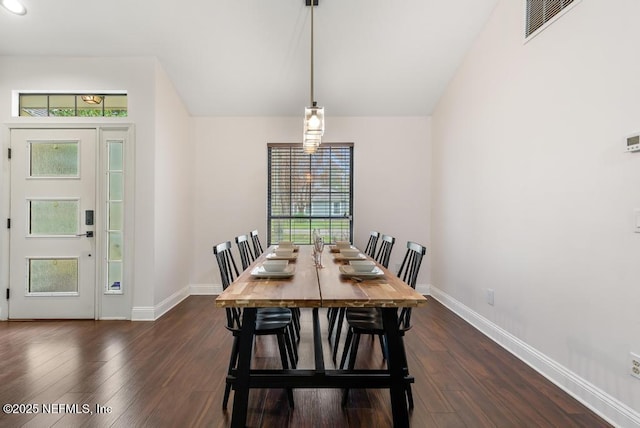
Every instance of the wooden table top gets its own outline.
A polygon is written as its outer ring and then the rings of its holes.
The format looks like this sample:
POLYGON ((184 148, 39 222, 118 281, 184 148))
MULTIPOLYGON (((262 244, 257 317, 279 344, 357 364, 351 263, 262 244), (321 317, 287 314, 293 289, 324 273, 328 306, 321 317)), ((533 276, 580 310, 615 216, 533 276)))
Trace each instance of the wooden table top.
POLYGON ((269 248, 236 279, 216 300, 216 306, 221 307, 321 307, 321 299, 316 270, 314 265, 310 246, 301 246, 297 254, 296 260, 288 263, 296 268, 293 276, 289 278, 256 278, 251 275, 252 268, 260 265, 273 250, 273 246, 269 248))
POLYGON ((256 278, 251 275, 251 270, 262 263, 273 249, 269 248, 216 299, 216 306, 221 307, 398 307, 421 306, 426 304, 426 298, 407 285, 393 273, 379 265, 377 266, 385 272, 383 277, 358 282, 340 274, 340 266, 349 263, 335 259, 328 246, 325 248, 322 259, 324 267, 316 270, 312 257, 312 246, 301 246, 296 260, 291 262, 295 267, 295 274, 290 278, 256 278))
POLYGON ((324 268, 318 269, 318 274, 321 291, 323 307, 414 307, 426 304, 426 298, 405 283, 393 273, 379 264, 376 265, 384 272, 384 276, 378 278, 368 279, 355 276, 363 280, 357 281, 340 273, 340 266, 348 265, 348 262, 335 257, 335 253, 330 253, 323 254, 323 264, 324 268))

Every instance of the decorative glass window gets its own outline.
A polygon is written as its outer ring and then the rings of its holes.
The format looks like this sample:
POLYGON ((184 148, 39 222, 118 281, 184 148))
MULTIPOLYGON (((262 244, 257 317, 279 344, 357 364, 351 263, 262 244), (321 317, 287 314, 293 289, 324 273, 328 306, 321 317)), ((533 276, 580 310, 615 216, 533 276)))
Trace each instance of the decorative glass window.
POLYGON ((273 144, 268 144, 268 244, 283 241, 292 241, 299 244, 311 244, 313 230, 317 230, 327 243, 342 240, 352 241, 353 227, 352 209, 353 205, 353 143, 323 143, 313 155, 305 154, 301 144, 273 144))
POLYGON ((71 236, 75 237, 78 233, 79 222, 80 204, 79 200, 38 200, 32 199, 28 201, 29 228, 28 232, 29 236, 71 236))
POLYGON ((19 116, 30 117, 126 117, 128 114, 128 100, 126 94, 47 94, 21 93, 19 96, 19 116))
POLYGON ((106 228, 107 232, 106 236, 107 273, 107 279, 106 292, 116 294, 122 293, 123 263, 123 221, 124 216, 123 207, 124 194, 123 141, 119 140, 111 140, 107 142, 107 205, 106 228))
POLYGON ((29 178, 79 178, 79 145, 77 141, 29 141, 29 178))
POLYGON ((28 261, 28 295, 78 295, 79 262, 77 258, 60 258, 52 259, 30 258, 28 261))

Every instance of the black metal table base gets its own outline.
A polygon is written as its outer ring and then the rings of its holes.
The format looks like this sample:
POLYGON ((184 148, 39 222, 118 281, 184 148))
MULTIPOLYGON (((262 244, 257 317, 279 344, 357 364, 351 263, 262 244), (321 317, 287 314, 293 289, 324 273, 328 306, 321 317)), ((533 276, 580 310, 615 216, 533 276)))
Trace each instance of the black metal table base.
POLYGON ((240 337, 238 366, 226 380, 231 382, 235 391, 231 426, 235 428, 245 428, 250 388, 334 388, 338 389, 351 388, 388 388, 390 392, 394 427, 409 427, 408 411, 405 400, 405 391, 407 383, 412 383, 414 379, 404 373, 401 338, 398 329, 397 308, 382 308, 383 321, 389 350, 387 370, 325 370, 318 308, 313 308, 313 322, 315 369, 265 370, 251 370, 250 366, 256 314, 256 308, 245 308, 243 312, 243 325, 240 337))

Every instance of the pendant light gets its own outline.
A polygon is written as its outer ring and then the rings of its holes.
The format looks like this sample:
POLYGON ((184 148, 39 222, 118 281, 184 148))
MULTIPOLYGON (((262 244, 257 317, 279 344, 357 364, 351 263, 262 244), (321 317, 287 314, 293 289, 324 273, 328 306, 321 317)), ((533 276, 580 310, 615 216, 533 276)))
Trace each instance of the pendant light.
POLYGON ((315 153, 321 142, 321 138, 324 133, 324 107, 318 107, 314 97, 314 5, 318 3, 318 0, 306 0, 306 4, 311 6, 311 27, 310 84, 310 106, 305 108, 305 113, 303 127, 303 148, 305 153, 311 154, 315 153))

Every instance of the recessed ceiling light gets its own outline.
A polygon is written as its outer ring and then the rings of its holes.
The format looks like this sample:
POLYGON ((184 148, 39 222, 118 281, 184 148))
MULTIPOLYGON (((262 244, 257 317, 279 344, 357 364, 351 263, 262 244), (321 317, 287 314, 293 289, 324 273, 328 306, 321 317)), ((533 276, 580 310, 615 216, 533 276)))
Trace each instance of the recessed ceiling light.
POLYGON ((24 5, 18 0, 0 0, 0 5, 1 5, 6 9, 11 12, 18 15, 25 15, 26 13, 26 9, 24 5))

